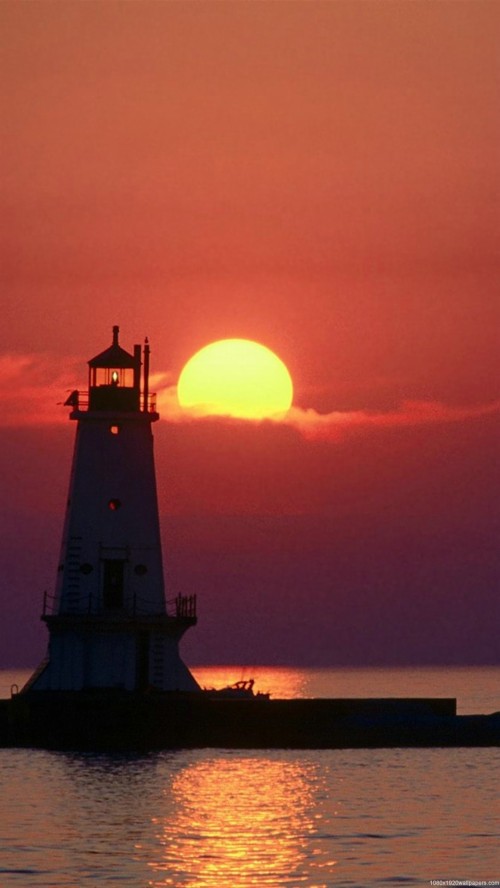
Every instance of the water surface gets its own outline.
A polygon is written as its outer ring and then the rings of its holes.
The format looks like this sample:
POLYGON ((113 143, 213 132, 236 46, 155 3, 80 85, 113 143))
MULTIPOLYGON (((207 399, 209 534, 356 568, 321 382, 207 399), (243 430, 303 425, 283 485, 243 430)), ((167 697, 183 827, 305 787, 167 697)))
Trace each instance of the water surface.
MULTIPOLYGON (((301 888, 347 888, 351 886, 429 885, 431 879, 500 880, 500 839, 498 821, 500 749, 427 749, 280 751, 189 750, 138 756, 104 755, 5 749, 0 750, 0 887, 5 888, 63 888, 188 886, 192 888, 301 888)), ((297 670, 257 667, 249 672, 237 667, 212 667, 194 670, 202 684, 218 685, 253 674, 262 690, 272 689, 275 696, 326 696, 457 695, 468 712, 498 710, 498 670, 297 670)), ((2 690, 15 679, 11 673, 2 675, 2 690)))
POLYGON ((500 750, 423 750, 239 752, 206 750, 154 754, 146 757, 101 756, 20 750, 0 750, 2 847, 0 882, 1 886, 116 886, 246 888, 253 886, 369 886, 403 884, 428 884, 430 879, 493 879, 499 875, 499 838, 496 808, 500 771, 500 750))

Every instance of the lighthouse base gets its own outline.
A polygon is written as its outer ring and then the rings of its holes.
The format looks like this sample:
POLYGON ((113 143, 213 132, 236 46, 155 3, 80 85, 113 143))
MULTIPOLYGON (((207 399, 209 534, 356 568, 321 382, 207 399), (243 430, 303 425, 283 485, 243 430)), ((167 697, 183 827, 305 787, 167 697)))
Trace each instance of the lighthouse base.
POLYGON ((91 692, 28 692, 0 702, 1 745, 62 749, 130 752, 167 749, 217 747, 240 749, 292 748, 297 749, 415 747, 500 746, 500 712, 492 715, 456 716, 456 700, 439 698, 339 699, 292 699, 288 700, 212 698, 208 693, 145 693, 96 690, 91 692))
POLYGON ((192 600, 179 597, 176 602, 181 613, 172 616, 162 613, 155 615, 141 615, 122 613, 88 613, 44 615, 43 619, 50 631, 49 650, 47 656, 30 678, 22 692, 88 692, 95 689, 113 692, 123 691, 144 693, 150 690, 192 692, 202 690, 180 657, 179 642, 187 629, 197 623, 195 613, 183 613, 182 608, 192 600))

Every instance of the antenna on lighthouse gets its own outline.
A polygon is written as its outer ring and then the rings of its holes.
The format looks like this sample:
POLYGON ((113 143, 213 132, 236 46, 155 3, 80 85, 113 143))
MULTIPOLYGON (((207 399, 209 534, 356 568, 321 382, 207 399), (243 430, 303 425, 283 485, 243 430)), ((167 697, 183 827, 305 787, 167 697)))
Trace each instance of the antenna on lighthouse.
POLYGON ((143 400, 143 408, 144 412, 148 412, 149 388, 149 373, 150 353, 150 349, 148 337, 146 336, 144 346, 144 377, 143 400))

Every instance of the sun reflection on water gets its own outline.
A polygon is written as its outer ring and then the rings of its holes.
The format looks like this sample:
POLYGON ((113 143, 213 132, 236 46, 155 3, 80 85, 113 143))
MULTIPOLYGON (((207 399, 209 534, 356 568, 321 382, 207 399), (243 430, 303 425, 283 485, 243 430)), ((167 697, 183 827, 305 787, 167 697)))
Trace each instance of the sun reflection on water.
POLYGON ((306 859, 308 846, 317 827, 312 813, 314 768, 298 760, 264 759, 260 756, 229 755, 225 757, 197 762, 179 772, 168 791, 170 798, 167 806, 175 815, 153 819, 157 830, 157 840, 162 849, 162 858, 149 863, 156 877, 150 886, 186 885, 195 888, 214 885, 218 888, 247 888, 251 886, 308 884, 320 888, 326 883, 311 881, 312 870, 321 866, 320 859, 306 859))

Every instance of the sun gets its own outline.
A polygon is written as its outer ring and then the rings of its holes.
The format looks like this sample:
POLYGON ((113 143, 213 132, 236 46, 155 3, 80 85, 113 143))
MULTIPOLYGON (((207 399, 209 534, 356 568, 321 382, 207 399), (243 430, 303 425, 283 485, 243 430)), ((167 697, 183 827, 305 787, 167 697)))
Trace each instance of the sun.
POLYGON ((285 415, 291 406, 293 397, 293 384, 289 371, 281 359, 267 347, 255 341, 244 339, 224 339, 209 344, 200 350, 186 363, 179 377, 177 395, 180 406, 202 415, 223 415, 247 419, 279 418, 285 415))

